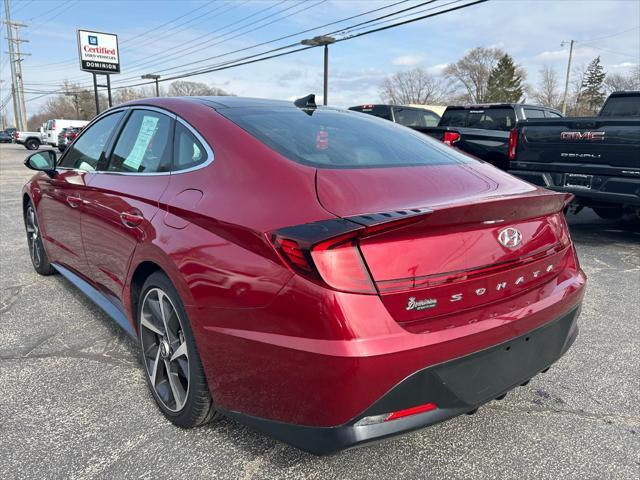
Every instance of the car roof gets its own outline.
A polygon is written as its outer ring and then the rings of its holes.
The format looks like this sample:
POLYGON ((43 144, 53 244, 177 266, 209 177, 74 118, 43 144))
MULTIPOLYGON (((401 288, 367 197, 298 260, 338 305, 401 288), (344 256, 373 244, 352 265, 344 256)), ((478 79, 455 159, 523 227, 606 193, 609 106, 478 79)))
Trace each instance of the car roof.
POLYGON ((196 102, 210 106, 217 109, 222 108, 236 108, 259 107, 290 107, 295 108, 293 101, 276 100, 259 98, 228 96, 195 96, 193 97, 179 97, 187 100, 196 102))

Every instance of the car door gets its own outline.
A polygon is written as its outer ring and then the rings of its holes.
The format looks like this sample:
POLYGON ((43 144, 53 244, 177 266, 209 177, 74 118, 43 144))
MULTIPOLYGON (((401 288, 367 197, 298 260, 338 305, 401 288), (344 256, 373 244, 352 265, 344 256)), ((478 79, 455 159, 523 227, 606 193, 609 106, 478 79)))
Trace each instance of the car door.
POLYGON ((122 112, 115 112, 105 116, 94 122, 62 157, 58 163, 56 175, 43 181, 41 185, 42 198, 38 206, 38 211, 43 224, 44 236, 51 259, 79 273, 86 276, 89 272, 81 237, 81 213, 83 209, 83 198, 87 189, 87 181, 104 155, 104 149, 122 117, 122 112))
POLYGON ((174 118, 172 114, 155 109, 137 108, 131 110, 107 152, 107 158, 103 167, 91 177, 85 199, 82 223, 82 233, 85 251, 92 271, 92 278, 99 289, 111 299, 120 302, 122 290, 125 282, 131 257, 138 243, 152 239, 156 235, 152 221, 158 210, 159 199, 169 183, 173 138, 174 118))

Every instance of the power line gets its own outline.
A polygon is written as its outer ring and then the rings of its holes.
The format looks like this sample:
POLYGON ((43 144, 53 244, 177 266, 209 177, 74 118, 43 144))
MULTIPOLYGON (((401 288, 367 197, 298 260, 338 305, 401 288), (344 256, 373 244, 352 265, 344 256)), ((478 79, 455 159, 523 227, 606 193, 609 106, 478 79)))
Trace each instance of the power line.
MULTIPOLYGON (((287 15, 283 17, 272 21, 234 36, 212 43, 216 39, 222 38, 228 35, 260 22, 298 6, 298 4, 267 16, 214 38, 207 42, 198 44, 197 49, 204 47, 212 47, 255 31, 277 22, 281 21, 292 16, 326 2, 328 0, 321 0, 309 7, 305 6, 301 9, 287 15)), ((174 51, 170 56, 166 57, 159 61, 155 60, 148 61, 131 65, 139 70, 143 65, 156 65, 164 61, 170 60, 174 58, 181 58, 198 52, 197 50, 190 53, 181 54, 182 52, 194 49, 194 47, 189 47, 174 51)), ((195 61, 165 69, 159 70, 159 73, 177 69, 186 66, 209 60, 207 59, 195 61)), ((118 83, 128 80, 126 79, 119 79, 118 83)))
MULTIPOLYGON (((292 50, 292 46, 297 44, 290 45, 238 59, 233 60, 219 64, 188 72, 181 73, 170 77, 163 78, 159 81, 163 82, 185 78, 228 69, 250 64, 256 63, 304 51, 315 47, 310 46, 297 48, 292 50), (288 49, 286 51, 264 56, 270 52, 284 49, 288 49)), ((340 42, 371 34, 405 25, 418 21, 437 16, 469 7, 486 2, 488 0, 477 0, 472 2, 413 18, 407 20, 357 33, 335 41, 340 42)), ((119 86, 114 88, 114 90, 149 85, 155 82, 139 82, 137 83, 119 86)), ((56 90, 28 100, 32 101, 47 95, 60 92, 62 90, 56 90)), ((347 30, 352 27, 348 27, 342 30, 347 30)))
MULTIPOLYGON (((176 66, 169 69, 163 69, 162 72, 173 70, 198 63, 208 61, 255 48, 286 39, 301 35, 330 26, 346 22, 350 20, 381 11, 409 1, 410 0, 401 0, 394 3, 373 9, 315 27, 311 28, 270 40, 228 52, 203 59, 198 62, 190 62, 186 64, 176 66)), ((121 83, 121 82, 133 79, 137 79, 138 75, 130 77, 126 77, 113 83, 121 83)), ((297 45, 297 42, 291 45, 297 45)), ((243 32, 246 34, 251 32, 243 32)))
MULTIPOLYGON (((375 9, 337 21, 332 22, 316 27, 292 34, 284 36, 254 45, 229 52, 182 64, 168 68, 159 70, 157 73, 163 73, 185 67, 201 63, 262 46, 295 36, 299 36, 305 33, 339 23, 368 14, 406 2, 407 0, 403 0, 384 7, 375 9)), ((361 25, 404 12, 431 3, 437 0, 429 0, 411 7, 407 8, 379 17, 359 23, 353 26, 361 25)), ((332 35, 343 31, 346 29, 342 29, 327 33, 327 35, 332 35)), ((267 24, 243 33, 244 34, 250 33, 269 24, 267 24)), ((214 46, 231 39, 229 39, 210 45, 214 46)), ((287 46, 298 46, 297 42, 287 46)), ((127 78, 118 81, 117 83, 128 80, 127 78)), ((312 5, 311 9, 320 3, 312 5)))
POLYGON ((635 27, 608 35, 594 39, 587 40, 583 41, 576 41, 576 43, 583 44, 587 44, 596 42, 605 39, 621 35, 627 33, 631 31, 640 29, 640 25, 635 27))

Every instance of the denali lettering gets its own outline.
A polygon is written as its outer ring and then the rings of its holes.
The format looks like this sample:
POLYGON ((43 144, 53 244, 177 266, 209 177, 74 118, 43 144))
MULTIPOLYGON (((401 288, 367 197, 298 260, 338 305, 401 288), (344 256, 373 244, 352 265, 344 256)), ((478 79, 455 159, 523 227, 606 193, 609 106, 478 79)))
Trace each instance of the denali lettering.
POLYGON ((560 157, 571 158, 591 158, 596 159, 601 158, 601 154, 581 153, 568 153, 562 152, 560 157))
POLYGON ((568 131, 566 132, 561 132, 560 136, 561 140, 574 141, 586 140, 599 141, 604 141, 605 137, 605 131, 598 131, 594 132, 588 131, 584 132, 574 131, 568 131))

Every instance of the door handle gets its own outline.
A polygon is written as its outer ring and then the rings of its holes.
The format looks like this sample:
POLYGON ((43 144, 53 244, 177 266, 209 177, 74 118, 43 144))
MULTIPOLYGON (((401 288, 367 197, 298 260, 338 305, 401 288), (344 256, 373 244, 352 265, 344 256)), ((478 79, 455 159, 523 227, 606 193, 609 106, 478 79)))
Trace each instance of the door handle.
POLYGON ((140 225, 144 219, 142 213, 138 212, 121 212, 120 217, 121 221, 126 227, 133 228, 140 225))
POLYGON ((76 208, 82 203, 82 199, 79 196, 69 195, 66 198, 67 204, 72 208, 76 208))

